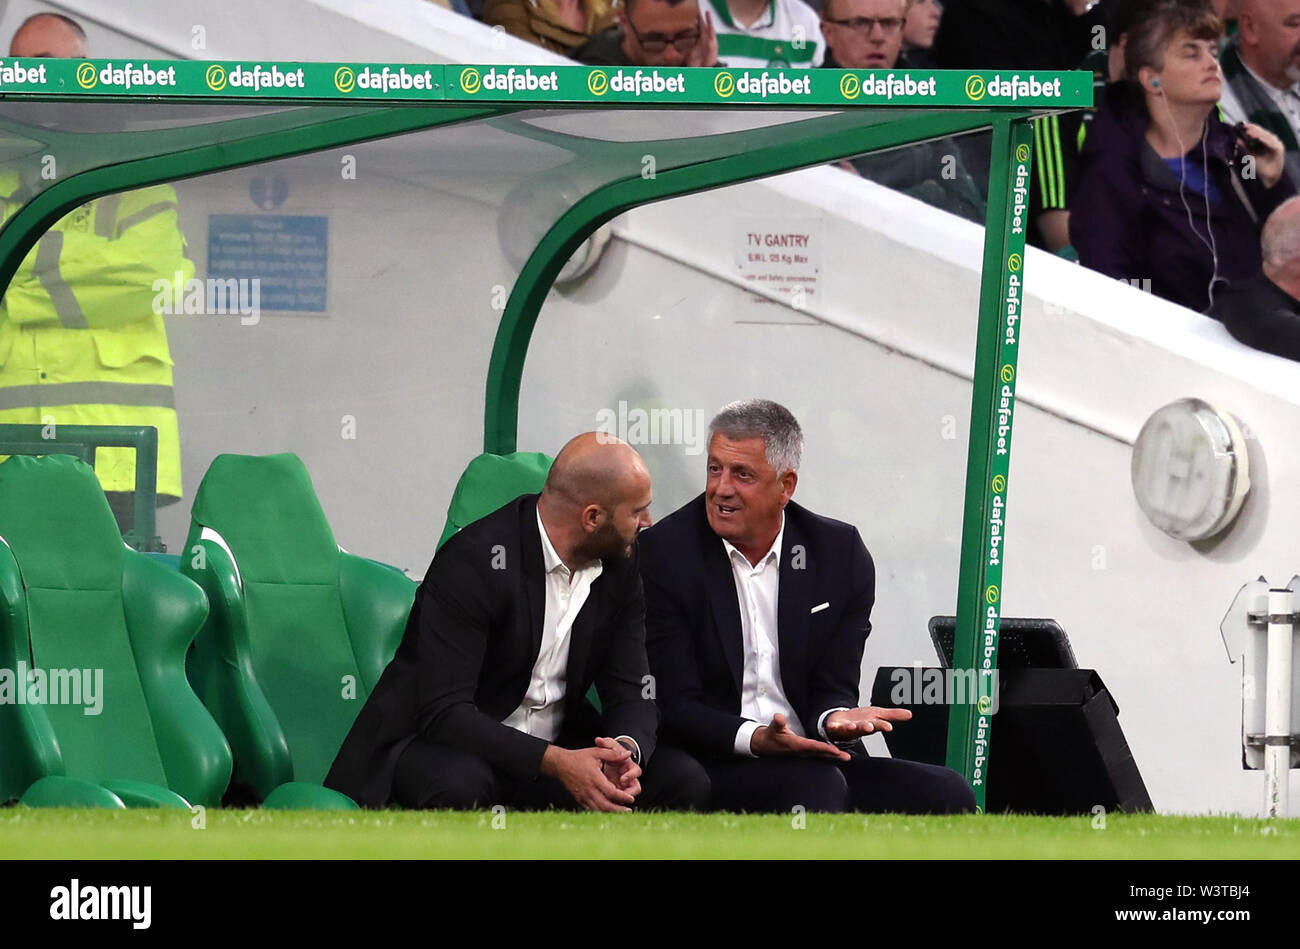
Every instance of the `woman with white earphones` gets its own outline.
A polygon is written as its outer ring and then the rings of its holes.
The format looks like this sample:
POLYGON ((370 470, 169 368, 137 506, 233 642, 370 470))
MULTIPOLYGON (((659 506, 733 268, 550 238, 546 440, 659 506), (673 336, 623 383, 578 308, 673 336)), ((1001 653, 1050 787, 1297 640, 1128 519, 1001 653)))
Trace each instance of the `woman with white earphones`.
POLYGON ((1284 175, 1284 146, 1274 134, 1251 123, 1231 127, 1221 120, 1217 106, 1223 80, 1216 56, 1223 23, 1205 0, 1156 0, 1130 28, 1124 41, 1125 79, 1111 85, 1086 137, 1078 186, 1071 203, 1070 234, 1082 264, 1199 311, 1207 310, 1221 284, 1247 280, 1260 271, 1259 236, 1263 221, 1276 206, 1296 192, 1284 175))

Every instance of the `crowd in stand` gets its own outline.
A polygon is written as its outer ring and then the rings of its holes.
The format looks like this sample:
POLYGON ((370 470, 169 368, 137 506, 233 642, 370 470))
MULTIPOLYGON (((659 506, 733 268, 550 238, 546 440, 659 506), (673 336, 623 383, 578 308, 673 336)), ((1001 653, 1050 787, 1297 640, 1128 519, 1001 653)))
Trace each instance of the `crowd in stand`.
MULTIPOLYGON (((1030 243, 1220 320, 1237 340, 1300 361, 1300 47, 1300 0, 855 0, 438 0, 514 35, 591 66, 898 69, 925 68, 1036 70, 1090 69, 1096 82, 1096 108, 1035 120, 1030 243)), ((923 144, 843 162, 841 167, 971 220, 982 221, 987 207, 988 134, 923 144)))

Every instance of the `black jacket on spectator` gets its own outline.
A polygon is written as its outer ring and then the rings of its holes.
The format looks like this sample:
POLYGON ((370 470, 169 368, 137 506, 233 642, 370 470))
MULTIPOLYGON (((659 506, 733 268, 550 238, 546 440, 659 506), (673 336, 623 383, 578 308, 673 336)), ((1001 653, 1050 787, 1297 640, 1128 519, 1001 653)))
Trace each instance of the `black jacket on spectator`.
POLYGON ((579 63, 591 66, 629 66, 633 65, 622 49, 623 34, 619 27, 612 27, 594 35, 585 43, 570 53, 570 58, 579 63))
MULTIPOLYGON (((1077 69, 1091 51, 1095 27, 1106 24, 1105 3, 1100 3, 1084 17, 1073 16, 1062 0, 946 0, 930 56, 936 68, 1009 70, 1008 78, 1017 71, 1077 69)), ((1030 218, 1035 223, 1041 214, 1068 209, 1077 177, 1077 139, 1082 120, 1080 111, 1058 116, 1049 116, 1035 121, 1033 171, 1031 175, 1030 218)), ((990 166, 989 153, 992 138, 987 132, 960 138, 972 176, 984 190, 990 166)), ((1028 236, 1030 244, 1044 246, 1038 226, 1031 226, 1028 236)))
POLYGON ((1222 321, 1232 336, 1243 343, 1256 349, 1300 361, 1300 303, 1261 272, 1246 283, 1225 290, 1216 300, 1210 315, 1222 321))
POLYGON ((1205 153, 1199 140, 1187 155, 1188 164, 1199 167, 1204 161, 1219 192, 1219 204, 1211 206, 1207 225, 1205 197, 1186 188, 1180 198, 1180 180, 1145 141, 1150 119, 1139 86, 1128 81, 1112 84, 1085 140, 1079 184, 1071 212, 1070 237, 1083 265, 1122 280, 1137 281, 1159 296, 1203 313, 1210 306, 1209 287, 1215 268, 1208 235, 1212 226, 1218 279, 1232 283, 1248 280, 1260 271, 1260 229, 1269 212, 1295 193, 1285 174, 1273 188, 1267 190, 1258 178, 1243 177, 1243 166, 1236 153, 1235 135, 1213 109, 1208 118, 1205 153))
POLYGON ((1061 0, 948 0, 944 4, 940 23, 931 52, 935 62, 945 68, 980 69, 1075 69, 1092 52, 1093 27, 1107 24, 1103 3, 1082 17, 1074 16, 1061 0))

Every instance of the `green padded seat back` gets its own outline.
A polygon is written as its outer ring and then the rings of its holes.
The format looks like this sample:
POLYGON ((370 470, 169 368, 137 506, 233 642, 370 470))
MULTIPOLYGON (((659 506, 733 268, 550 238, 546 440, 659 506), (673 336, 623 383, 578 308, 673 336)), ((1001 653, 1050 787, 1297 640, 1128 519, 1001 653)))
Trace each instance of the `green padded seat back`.
POLYGON ((340 552, 304 465, 295 454, 263 456, 220 455, 213 461, 197 492, 192 515, 194 523, 218 532, 233 555, 243 589, 249 655, 254 675, 281 728, 292 758, 294 781, 322 782, 366 695, 365 681, 359 669, 345 618, 339 588, 340 552), (354 683, 358 701, 341 700, 347 683, 354 683))
POLYGON ((43 710, 57 738, 65 775, 90 781, 125 779, 168 785, 125 618, 122 587, 125 546, 95 473, 88 465, 68 455, 37 456, 12 456, 0 466, 0 534, 11 549, 21 575, 27 606, 27 643, 17 643, 14 652, 37 672, 37 680, 28 685, 28 696, 34 698, 33 688, 44 678, 43 710))
POLYGON ((521 495, 541 492, 553 459, 541 452, 515 452, 506 455, 482 454, 472 460, 459 480, 449 506, 447 522, 438 544, 439 548, 458 530, 498 509, 521 495))

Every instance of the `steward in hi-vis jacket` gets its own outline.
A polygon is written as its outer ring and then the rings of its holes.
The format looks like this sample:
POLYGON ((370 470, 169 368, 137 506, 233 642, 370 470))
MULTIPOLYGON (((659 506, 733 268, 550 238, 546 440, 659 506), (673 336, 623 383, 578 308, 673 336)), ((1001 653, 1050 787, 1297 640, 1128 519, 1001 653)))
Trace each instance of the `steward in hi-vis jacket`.
MULTIPOLYGON (((182 497, 178 425, 173 396, 173 367, 162 315, 155 310, 156 280, 168 280, 168 297, 178 297, 196 270, 185 254, 185 239, 180 230, 177 197, 171 186, 161 185, 95 199, 64 216, 43 235, 20 265, 0 303, 0 423, 75 425, 152 425, 159 437, 157 487, 160 499, 182 497)), ((135 491, 134 449, 102 448, 97 450, 95 471, 106 493, 135 491)), ((0 172, 0 198, 4 203, 1 220, 6 223, 35 192, 15 171, 0 172)))

